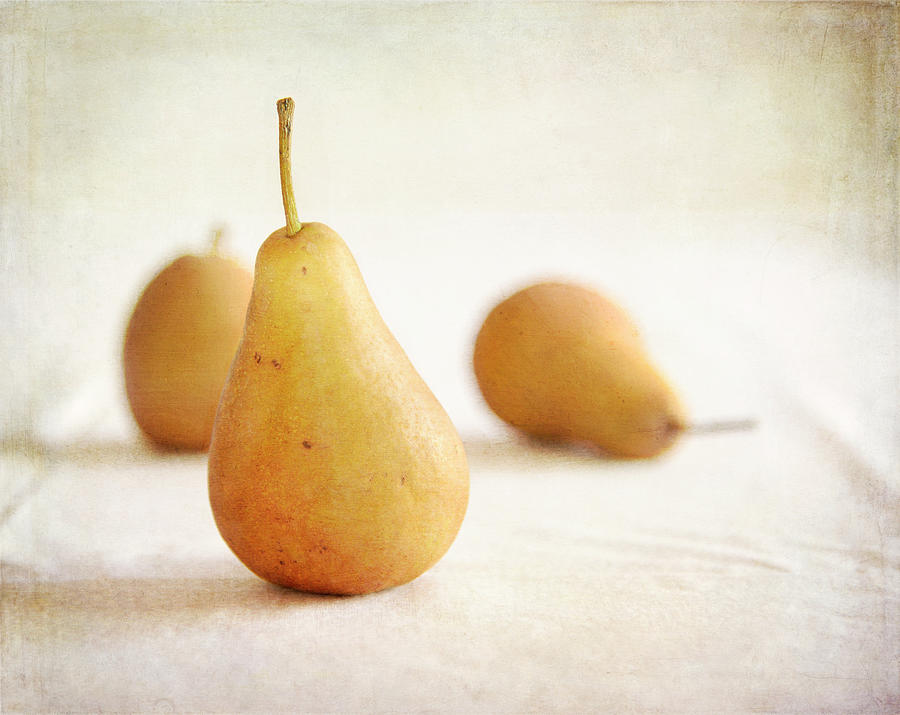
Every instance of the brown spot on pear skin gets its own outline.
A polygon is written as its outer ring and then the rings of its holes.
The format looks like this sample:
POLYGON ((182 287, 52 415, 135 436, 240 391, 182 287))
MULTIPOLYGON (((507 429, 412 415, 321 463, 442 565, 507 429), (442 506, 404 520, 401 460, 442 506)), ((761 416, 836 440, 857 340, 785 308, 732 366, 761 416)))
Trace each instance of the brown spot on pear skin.
POLYGON ((302 446, 307 449, 309 449, 313 446, 312 445, 309 441, 305 440, 302 442, 302 446))

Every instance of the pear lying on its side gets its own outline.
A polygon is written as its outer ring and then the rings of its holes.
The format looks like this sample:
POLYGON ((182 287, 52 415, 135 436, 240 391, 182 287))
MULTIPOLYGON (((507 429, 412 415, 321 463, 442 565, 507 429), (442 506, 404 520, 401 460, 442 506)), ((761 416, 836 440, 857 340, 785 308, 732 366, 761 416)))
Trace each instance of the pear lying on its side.
POLYGON ((469 477, 464 449, 454 426, 383 321, 370 296, 353 256, 340 236, 322 223, 298 223, 290 184, 288 142, 293 103, 280 100, 282 184, 287 226, 272 233, 258 250, 252 294, 243 337, 220 401, 209 458, 209 498, 218 530, 237 557, 258 576, 273 583, 305 591, 336 594, 363 594, 406 583, 432 567, 450 547, 461 525, 468 502, 469 477))
POLYGON ((207 255, 184 255, 171 262, 150 281, 139 298, 129 319, 123 344, 123 363, 126 394, 133 415, 142 432, 156 445, 164 448, 202 451, 208 448, 219 397, 240 339, 252 284, 252 274, 234 259, 219 255, 214 245, 207 255))
POLYGON ((623 309, 592 289, 572 284, 547 281, 524 288, 496 306, 485 319, 475 342, 473 365, 478 385, 489 407, 503 420, 528 434, 542 439, 591 444, 613 457, 642 458, 655 456, 672 445, 686 427, 684 412, 673 390, 649 359, 634 323, 623 309))

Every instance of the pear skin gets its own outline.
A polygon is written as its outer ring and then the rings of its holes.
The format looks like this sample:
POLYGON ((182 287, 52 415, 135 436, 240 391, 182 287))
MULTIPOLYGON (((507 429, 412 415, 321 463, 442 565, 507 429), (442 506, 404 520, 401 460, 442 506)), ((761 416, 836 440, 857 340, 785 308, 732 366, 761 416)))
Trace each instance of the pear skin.
POLYGON ((352 254, 338 234, 322 223, 304 223, 294 232, 287 226, 272 233, 259 249, 244 333, 219 403, 209 456, 208 483, 211 508, 220 534, 237 557, 253 572, 269 582, 307 592, 350 595, 369 593, 409 582, 433 566, 448 551, 461 526, 468 505, 469 477, 464 447, 450 419, 379 315, 352 254))
POLYGON ((153 443, 162 448, 201 451, 208 449, 219 397, 240 340, 252 284, 252 274, 235 260, 212 252, 207 255, 184 255, 171 262, 149 282, 135 305, 126 329, 123 348, 123 366, 126 394, 131 411, 140 429, 153 443))
POLYGON ((506 422, 529 435, 546 440, 589 444, 615 458, 646 458, 656 456, 673 445, 686 426, 685 414, 675 392, 649 358, 636 325, 621 307, 590 288, 563 282, 545 282, 526 287, 494 306, 483 323, 475 342, 473 365, 478 385, 489 407, 506 422))

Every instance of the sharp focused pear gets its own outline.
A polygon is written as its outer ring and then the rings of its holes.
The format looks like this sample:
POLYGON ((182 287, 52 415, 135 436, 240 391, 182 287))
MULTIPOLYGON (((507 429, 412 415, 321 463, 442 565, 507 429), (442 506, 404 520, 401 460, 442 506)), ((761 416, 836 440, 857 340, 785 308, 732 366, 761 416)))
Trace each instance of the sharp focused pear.
POLYGON ((673 445, 686 426, 684 411, 674 391, 649 358, 639 332, 629 315, 619 306, 591 288, 568 283, 548 282, 532 285, 513 294, 490 311, 476 338, 473 361, 477 382, 488 405, 502 419, 525 433, 542 439, 591 444, 612 457, 645 458, 657 455, 673 445))
POLYGON ((123 364, 126 393, 133 416, 144 434, 155 444, 163 448, 202 451, 208 448, 219 397, 240 339, 252 284, 252 274, 235 260, 219 253, 217 235, 210 250, 206 255, 184 255, 171 262, 149 282, 135 305, 126 330, 123 348, 123 364))
POLYGON ((290 138, 293 103, 289 98, 278 101, 281 175, 286 226, 272 233, 260 247, 256 261, 253 289, 241 342, 222 394, 210 449, 208 475, 210 504, 220 533, 237 557, 262 579, 303 591, 338 594, 363 594, 403 584, 421 575, 441 558, 453 542, 462 523, 468 502, 469 476, 463 446, 453 424, 385 324, 371 298, 353 256, 341 237, 325 224, 298 222, 290 173, 290 138))

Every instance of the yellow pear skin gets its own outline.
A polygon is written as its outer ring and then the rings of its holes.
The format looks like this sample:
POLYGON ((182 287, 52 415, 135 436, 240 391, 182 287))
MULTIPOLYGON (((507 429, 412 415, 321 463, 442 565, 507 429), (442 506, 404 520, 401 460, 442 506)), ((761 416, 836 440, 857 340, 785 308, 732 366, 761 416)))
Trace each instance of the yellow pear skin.
MULTIPOLYGON (((289 225, 271 234, 259 249, 244 333, 220 401, 209 456, 208 481, 210 502, 217 527, 234 554, 252 571, 269 582, 308 592, 351 595, 368 593, 407 583, 425 572, 447 552, 461 527, 468 503, 469 476, 464 449, 455 427, 385 324, 371 298, 352 254, 337 233, 322 223, 305 223, 293 232, 287 193, 284 203, 289 225)), ((280 101, 279 114, 290 108, 280 101)))
POLYGON ((169 264, 150 281, 137 301, 126 328, 123 349, 123 364, 126 394, 134 418, 143 433, 158 447, 202 452, 208 448, 219 397, 240 340, 252 284, 252 273, 233 259, 212 252, 207 255, 183 255, 169 264))
POLYGON ((636 325, 622 308, 591 288, 564 282, 544 282, 526 287, 498 304, 486 317, 475 342, 473 365, 478 385, 489 407, 503 420, 527 434, 543 439, 591 445, 615 458, 646 458, 656 456, 673 445, 686 426, 685 414, 676 394, 647 355, 636 325))

